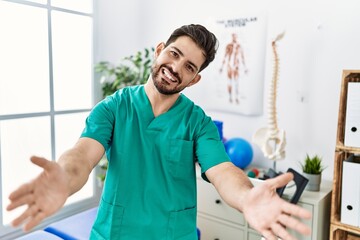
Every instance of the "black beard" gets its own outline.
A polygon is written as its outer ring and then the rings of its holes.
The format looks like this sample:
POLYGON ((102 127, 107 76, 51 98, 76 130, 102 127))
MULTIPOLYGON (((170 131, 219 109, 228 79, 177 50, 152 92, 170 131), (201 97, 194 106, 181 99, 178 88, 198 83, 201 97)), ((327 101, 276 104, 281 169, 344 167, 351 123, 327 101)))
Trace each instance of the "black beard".
MULTIPOLYGON (((167 95, 171 95, 180 93, 184 88, 180 88, 180 89, 175 87, 174 89, 169 89, 167 88, 167 84, 165 81, 164 83, 162 79, 157 79, 159 76, 160 69, 163 67, 167 68, 167 69, 179 79, 179 78, 176 73, 173 73, 173 71, 165 66, 166 65, 162 65, 157 68, 154 63, 154 65, 151 68, 151 74, 154 85, 158 91, 162 94, 167 95)), ((181 80, 180 81, 181 83, 181 80)))

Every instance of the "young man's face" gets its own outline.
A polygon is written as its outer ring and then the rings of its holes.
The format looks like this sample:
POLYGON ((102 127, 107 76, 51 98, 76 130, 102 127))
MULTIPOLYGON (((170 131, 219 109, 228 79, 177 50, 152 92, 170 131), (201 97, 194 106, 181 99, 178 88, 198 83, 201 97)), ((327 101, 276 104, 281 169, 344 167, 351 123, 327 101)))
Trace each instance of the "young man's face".
POLYGON ((205 57, 202 50, 195 43, 192 39, 186 36, 182 36, 165 48, 164 42, 158 45, 155 52, 155 60, 152 66, 151 73, 154 84, 160 93, 167 95, 175 94, 181 92, 183 89, 196 83, 200 80, 201 76, 198 74, 201 66, 205 62, 205 57))

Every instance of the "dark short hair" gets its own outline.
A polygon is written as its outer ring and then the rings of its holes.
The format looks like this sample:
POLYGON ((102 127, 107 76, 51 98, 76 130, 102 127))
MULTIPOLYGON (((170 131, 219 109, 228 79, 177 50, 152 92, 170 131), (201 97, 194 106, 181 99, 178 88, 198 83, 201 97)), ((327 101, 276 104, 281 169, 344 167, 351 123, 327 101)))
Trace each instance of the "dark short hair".
POLYGON ((170 36, 165 45, 166 47, 173 42, 178 38, 182 36, 188 36, 204 51, 205 55, 205 61, 200 68, 199 72, 206 68, 214 59, 218 46, 218 41, 215 35, 203 26, 198 24, 192 24, 188 25, 185 25, 175 30, 170 36))

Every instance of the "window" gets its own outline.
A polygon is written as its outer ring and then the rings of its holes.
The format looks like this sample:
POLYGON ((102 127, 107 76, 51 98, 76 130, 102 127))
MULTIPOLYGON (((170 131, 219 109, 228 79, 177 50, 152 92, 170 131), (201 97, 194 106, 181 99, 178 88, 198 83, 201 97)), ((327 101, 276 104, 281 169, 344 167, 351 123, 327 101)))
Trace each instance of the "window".
MULTIPOLYGON (((8 194, 21 184, 35 177, 41 170, 29 162, 30 155, 38 155, 50 159, 57 159, 63 151, 72 146, 77 140, 84 126, 85 119, 93 104, 92 84, 93 78, 92 62, 93 46, 93 27, 92 0, 71 1, 67 0, 35 0, 21 1, 0 0, 0 142, 0 219, 0 239, 16 234, 16 229, 10 227, 9 223, 22 210, 9 213, 5 209, 8 204, 8 194)), ((98 192, 93 175, 83 189, 68 199, 65 207, 59 212, 58 216, 66 214, 70 212, 96 203, 98 198, 98 192)), ((56 215, 48 220, 56 219, 56 215)))

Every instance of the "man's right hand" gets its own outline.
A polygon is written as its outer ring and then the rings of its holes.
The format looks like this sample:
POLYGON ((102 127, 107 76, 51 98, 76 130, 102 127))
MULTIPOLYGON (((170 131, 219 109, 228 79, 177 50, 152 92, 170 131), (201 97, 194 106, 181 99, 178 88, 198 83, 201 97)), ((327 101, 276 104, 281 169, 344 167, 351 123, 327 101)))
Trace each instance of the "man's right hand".
POLYGON ((40 223, 45 218, 51 215, 61 208, 70 194, 69 191, 69 186, 67 174, 59 164, 53 161, 50 161, 44 158, 33 156, 35 157, 31 157, 31 162, 43 169, 42 173, 28 183, 25 183, 9 195, 10 203, 7 207, 7 210, 10 211, 20 206, 27 205, 27 207, 22 214, 12 221, 12 225, 15 227, 24 224, 23 228, 25 232, 28 231, 40 223))

